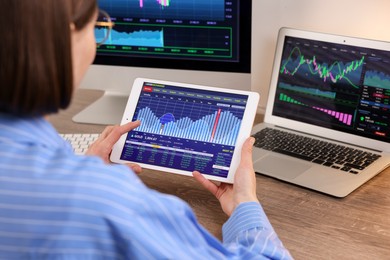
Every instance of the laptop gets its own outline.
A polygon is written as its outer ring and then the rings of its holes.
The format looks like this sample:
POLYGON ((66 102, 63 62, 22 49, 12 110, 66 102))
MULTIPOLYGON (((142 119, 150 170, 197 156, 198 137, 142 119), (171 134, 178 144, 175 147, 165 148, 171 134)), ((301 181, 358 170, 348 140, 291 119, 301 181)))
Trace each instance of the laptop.
POLYGON ((282 28, 279 32, 264 122, 253 127, 252 134, 256 139, 253 155, 255 172, 337 197, 345 197, 360 186, 389 166, 390 160, 390 43, 286 28, 282 28))

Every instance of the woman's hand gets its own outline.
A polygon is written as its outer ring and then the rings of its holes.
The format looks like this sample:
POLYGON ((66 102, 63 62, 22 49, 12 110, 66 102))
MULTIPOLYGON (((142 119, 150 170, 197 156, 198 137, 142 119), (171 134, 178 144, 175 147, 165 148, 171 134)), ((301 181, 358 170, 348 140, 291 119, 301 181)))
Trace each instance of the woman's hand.
POLYGON ((240 203, 253 201, 258 202, 256 191, 256 179, 252 159, 252 149, 254 142, 254 138, 250 137, 243 144, 241 155, 241 160, 234 177, 234 184, 221 183, 217 184, 207 179, 197 171, 193 172, 193 176, 197 181, 214 195, 219 201, 224 212, 229 216, 231 215, 234 210, 240 203))
MULTIPOLYGON (((110 126, 106 127, 104 131, 100 135, 98 139, 87 149, 86 155, 93 155, 98 156, 103 159, 106 163, 110 163, 109 157, 111 153, 112 149, 114 145, 120 138, 124 134, 136 128, 140 125, 140 121, 135 121, 119 126, 120 125, 110 126)), ((131 163, 127 164, 134 172, 139 173, 143 170, 138 164, 131 163)))

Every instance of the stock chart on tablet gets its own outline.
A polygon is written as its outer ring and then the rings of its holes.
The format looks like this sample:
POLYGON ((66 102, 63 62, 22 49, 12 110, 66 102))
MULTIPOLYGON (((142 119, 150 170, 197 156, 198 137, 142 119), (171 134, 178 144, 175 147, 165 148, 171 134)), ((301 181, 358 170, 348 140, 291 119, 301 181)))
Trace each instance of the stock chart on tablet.
POLYGON ((121 159, 135 162, 152 164, 160 166, 189 171, 196 170, 225 178, 228 173, 235 145, 247 102, 249 96, 243 95, 217 92, 149 83, 145 83, 139 98, 133 120, 141 120, 141 126, 129 133, 122 154, 121 159))

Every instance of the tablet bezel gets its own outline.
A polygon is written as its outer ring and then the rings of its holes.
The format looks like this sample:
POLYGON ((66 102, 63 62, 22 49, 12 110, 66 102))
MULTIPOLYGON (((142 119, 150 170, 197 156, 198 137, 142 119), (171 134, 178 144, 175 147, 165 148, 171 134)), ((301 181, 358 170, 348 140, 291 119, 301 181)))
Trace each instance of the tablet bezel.
MULTIPOLYGON (((220 88, 208 86, 174 82, 153 79, 143 78, 137 78, 134 82, 131 92, 129 96, 125 110, 122 118, 121 125, 131 122, 132 119, 136 110, 140 95, 145 82, 149 83, 167 85, 178 87, 181 87, 193 89, 199 89, 233 94, 246 95, 248 96, 247 104, 243 116, 239 133, 238 134, 236 143, 227 177, 226 178, 207 174, 202 172, 202 173, 207 179, 229 183, 234 183, 234 176, 241 158, 241 151, 243 143, 250 135, 257 109, 260 96, 258 93, 249 91, 236 90, 220 88)), ((192 176, 192 171, 188 171, 171 168, 143 163, 128 161, 120 159, 125 143, 127 137, 127 133, 122 136, 114 146, 110 158, 110 160, 115 163, 136 163, 143 168, 190 176, 192 176)))

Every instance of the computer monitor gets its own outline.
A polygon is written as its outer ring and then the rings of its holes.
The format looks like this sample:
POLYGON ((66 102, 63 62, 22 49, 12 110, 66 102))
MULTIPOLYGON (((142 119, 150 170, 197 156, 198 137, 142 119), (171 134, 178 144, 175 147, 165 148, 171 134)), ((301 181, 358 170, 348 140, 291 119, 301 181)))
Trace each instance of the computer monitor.
MULTIPOLYGON (((140 77, 245 90, 251 90, 251 26, 252 0, 99 0, 98 4, 100 9, 108 13, 115 24, 107 41, 101 46, 97 47, 97 53, 94 63, 90 68, 82 83, 80 88, 103 90, 105 95, 72 118, 75 122, 101 124, 119 124, 135 77, 140 77)), ((102 33, 98 27, 95 31, 97 37, 102 33)))

